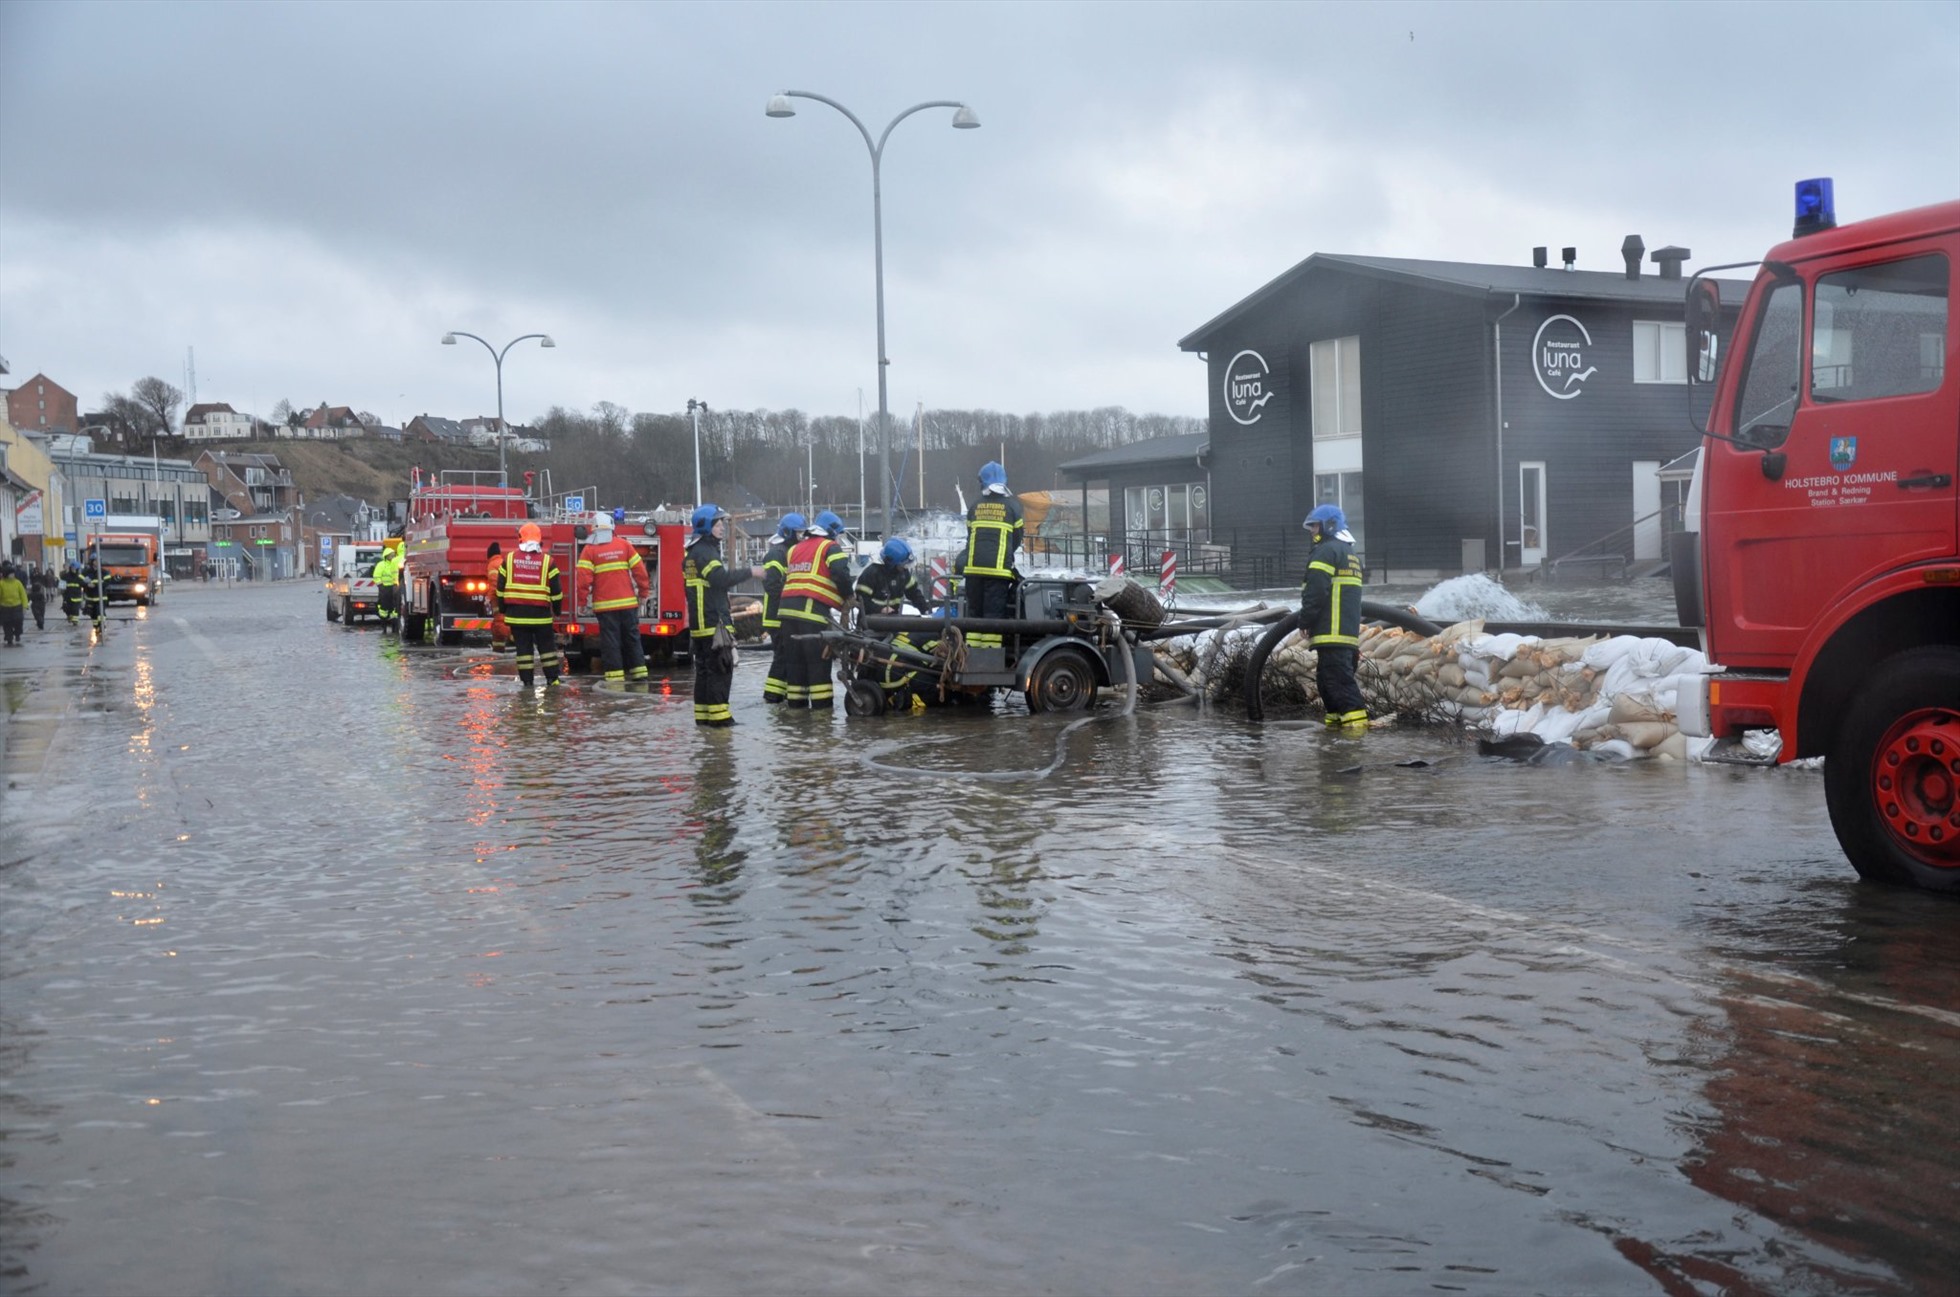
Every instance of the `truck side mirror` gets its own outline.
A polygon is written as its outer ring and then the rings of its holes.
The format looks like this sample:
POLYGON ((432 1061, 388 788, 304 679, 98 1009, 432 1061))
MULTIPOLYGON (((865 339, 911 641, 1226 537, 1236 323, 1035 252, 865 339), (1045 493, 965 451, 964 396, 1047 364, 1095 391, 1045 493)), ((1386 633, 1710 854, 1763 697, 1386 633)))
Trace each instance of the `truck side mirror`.
POLYGON ((1691 385, 1713 383, 1718 371, 1722 312, 1719 286, 1714 280, 1696 278, 1691 283, 1686 300, 1686 371, 1691 385))

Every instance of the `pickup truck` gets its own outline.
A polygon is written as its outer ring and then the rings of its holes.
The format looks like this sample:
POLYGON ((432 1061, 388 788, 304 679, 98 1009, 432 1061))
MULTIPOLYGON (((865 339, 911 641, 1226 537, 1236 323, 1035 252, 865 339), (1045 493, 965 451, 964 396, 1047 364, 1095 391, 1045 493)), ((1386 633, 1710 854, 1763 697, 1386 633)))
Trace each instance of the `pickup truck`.
POLYGON ((329 622, 338 622, 351 630, 361 616, 376 617, 378 609, 378 591, 372 577, 374 567, 383 550, 381 542, 343 544, 335 549, 332 569, 326 583, 326 617, 329 622))

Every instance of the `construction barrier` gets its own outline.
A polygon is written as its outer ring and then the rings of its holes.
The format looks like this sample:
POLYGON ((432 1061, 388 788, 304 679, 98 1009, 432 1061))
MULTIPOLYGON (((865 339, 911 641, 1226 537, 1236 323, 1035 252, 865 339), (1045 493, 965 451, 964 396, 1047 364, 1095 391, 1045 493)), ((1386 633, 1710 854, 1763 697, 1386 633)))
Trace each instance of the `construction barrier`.
POLYGON ((1159 595, 1167 604, 1175 598, 1177 561, 1175 551, 1168 549, 1163 552, 1161 562, 1159 595))
POLYGON ((949 596, 950 588, 948 577, 948 560, 943 556, 935 556, 930 560, 931 578, 929 596, 935 600, 944 600, 949 596))
POLYGON ((1108 572, 1110 576, 1122 576, 1126 574, 1124 559, 1121 554, 1111 554, 1108 558, 1108 572))

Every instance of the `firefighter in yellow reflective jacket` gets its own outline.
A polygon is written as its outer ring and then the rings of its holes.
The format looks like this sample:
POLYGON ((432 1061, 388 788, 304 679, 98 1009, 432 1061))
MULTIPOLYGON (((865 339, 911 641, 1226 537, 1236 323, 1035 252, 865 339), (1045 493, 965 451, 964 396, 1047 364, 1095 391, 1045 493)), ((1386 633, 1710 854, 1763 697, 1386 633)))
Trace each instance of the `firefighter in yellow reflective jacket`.
POLYGON ((763 701, 767 704, 783 704, 787 695, 788 647, 790 637, 781 630, 780 598, 787 575, 787 558, 790 548, 801 540, 807 524, 803 514, 792 512, 781 518, 777 534, 766 553, 762 567, 764 595, 761 623, 770 640, 772 651, 771 665, 764 684, 763 701))
POLYGON ((854 586, 848 556, 836 539, 843 534, 842 520, 828 510, 818 513, 806 538, 791 548, 787 560, 787 572, 779 608, 783 631, 789 636, 785 705, 792 708, 829 709, 833 707, 833 684, 821 637, 854 586))
POLYGON ((1316 683, 1322 700, 1326 727, 1346 733, 1360 733, 1367 727, 1366 705, 1356 681, 1363 573, 1340 507, 1322 503, 1309 514, 1304 524, 1313 539, 1302 594, 1299 629, 1308 635, 1317 658, 1316 683))
POLYGON ((689 605, 690 654, 694 662, 694 717, 698 726, 723 727, 735 724, 729 704, 735 658, 728 590, 761 572, 751 567, 731 568, 722 561, 721 543, 725 537, 728 515, 714 504, 702 504, 691 516, 692 539, 682 565, 689 605), (717 632, 723 632, 721 645, 716 643, 717 632))
POLYGON ((533 522, 520 527, 518 549, 502 556, 494 572, 494 595, 511 636, 519 679, 527 689, 535 683, 535 666, 542 664, 547 688, 558 685, 562 667, 555 637, 554 620, 564 601, 563 577, 551 556, 542 550, 540 528, 533 522))
MULTIPOLYGON (((1025 527, 1021 505, 1008 491, 1005 469, 997 462, 989 462, 980 469, 981 493, 967 512, 967 543, 960 566, 965 588, 966 616, 978 618, 1006 618, 1014 616, 1013 590, 1019 578, 1014 566, 1015 552, 1023 546, 1025 527)), ((1002 637, 997 632, 969 633, 965 640, 972 647, 1001 647, 1002 637)))
POLYGON ((372 578, 377 588, 377 617, 384 634, 396 630, 400 604, 400 582, 402 562, 402 552, 399 540, 385 543, 383 551, 373 568, 372 578))
POLYGON ((601 513, 594 518, 589 542, 580 554, 574 581, 574 607, 590 606, 598 625, 600 654, 606 682, 646 681, 648 672, 641 641, 639 609, 652 590, 645 563, 631 542, 614 534, 616 517, 601 513))

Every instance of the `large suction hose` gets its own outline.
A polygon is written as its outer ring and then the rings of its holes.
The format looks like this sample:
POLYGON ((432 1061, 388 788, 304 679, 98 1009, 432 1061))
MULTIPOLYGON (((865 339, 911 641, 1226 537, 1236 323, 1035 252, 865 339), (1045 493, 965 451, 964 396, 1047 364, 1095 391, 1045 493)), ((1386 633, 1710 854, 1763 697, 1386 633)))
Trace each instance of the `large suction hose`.
MULTIPOLYGON (((1260 640, 1247 661, 1244 685, 1244 696, 1249 720, 1264 722, 1261 688, 1264 668, 1269 657, 1287 637, 1299 629, 1299 613, 1295 611, 1273 625, 1260 640)), ((1395 626, 1428 637, 1441 633, 1441 628, 1407 609, 1366 601, 1360 607, 1362 620, 1395 626)))

